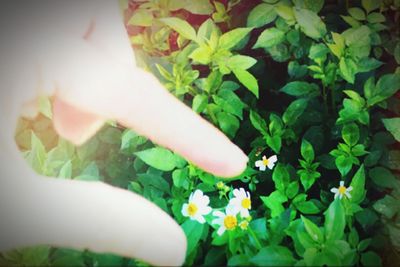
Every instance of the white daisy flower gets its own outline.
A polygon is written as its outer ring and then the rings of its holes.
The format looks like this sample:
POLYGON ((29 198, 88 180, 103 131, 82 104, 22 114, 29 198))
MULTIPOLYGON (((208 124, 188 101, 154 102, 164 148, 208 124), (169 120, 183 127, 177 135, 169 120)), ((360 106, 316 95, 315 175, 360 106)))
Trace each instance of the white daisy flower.
POLYGON ((249 216, 249 211, 251 208, 251 204, 250 193, 242 188, 238 189, 234 189, 233 192, 234 198, 232 198, 229 202, 229 206, 231 206, 238 212, 240 212, 241 217, 244 218, 249 216))
POLYGON ((255 162, 255 166, 259 168, 260 171, 265 171, 267 167, 272 170, 275 165, 275 164, 277 161, 277 156, 275 155, 272 156, 267 159, 265 155, 262 158, 262 160, 258 160, 255 162))
POLYGON ((339 195, 340 200, 345 195, 349 198, 351 198, 351 196, 349 192, 353 190, 352 186, 349 186, 347 189, 344 185, 344 181, 340 181, 340 185, 339 188, 335 188, 335 187, 330 190, 333 194, 334 192, 335 194, 334 198, 336 199, 339 195))
POLYGON ((231 230, 235 229, 238 224, 237 218, 236 216, 237 212, 236 211, 233 207, 228 205, 226 208, 226 213, 220 212, 222 211, 217 211, 213 212, 214 217, 215 216, 219 218, 213 220, 211 224, 216 224, 220 226, 218 230, 217 229, 217 233, 220 237, 226 230, 231 230))
POLYGON ((181 213, 182 212, 183 216, 188 217, 192 220, 196 220, 201 224, 205 223, 205 220, 203 216, 208 214, 210 213, 212 209, 208 205, 210 201, 208 196, 204 195, 202 191, 198 189, 193 193, 194 192, 192 192, 189 198, 189 202, 184 204, 183 204, 181 213))

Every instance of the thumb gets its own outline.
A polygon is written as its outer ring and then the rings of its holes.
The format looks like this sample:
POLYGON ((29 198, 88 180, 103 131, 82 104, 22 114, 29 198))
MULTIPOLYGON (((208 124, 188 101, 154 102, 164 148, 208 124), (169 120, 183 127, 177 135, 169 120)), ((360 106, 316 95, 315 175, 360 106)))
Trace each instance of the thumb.
POLYGON ((186 250, 186 237, 177 223, 162 210, 142 197, 125 190, 115 188, 99 182, 87 182, 38 177, 20 158, 19 162, 14 160, 10 167, 2 170, 2 181, 0 191, 0 210, 2 219, 0 221, 0 251, 6 250, 18 247, 42 244, 83 250, 88 249, 92 251, 112 253, 127 257, 141 259, 153 265, 173 266, 183 264, 186 250))

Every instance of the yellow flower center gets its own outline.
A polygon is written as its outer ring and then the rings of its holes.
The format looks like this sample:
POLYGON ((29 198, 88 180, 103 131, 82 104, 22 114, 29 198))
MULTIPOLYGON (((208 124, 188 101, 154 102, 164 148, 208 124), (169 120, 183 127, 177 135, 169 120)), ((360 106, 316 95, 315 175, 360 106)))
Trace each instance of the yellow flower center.
POLYGON ((266 166, 267 166, 269 162, 268 159, 263 159, 262 161, 265 167, 266 166))
POLYGON ((194 216, 198 210, 198 208, 195 204, 191 203, 188 206, 187 211, 190 216, 194 216))
POLYGON ((242 221, 239 225, 242 230, 247 230, 249 223, 247 220, 243 220, 245 221, 242 221))
POLYGON ((229 230, 234 229, 237 225, 237 221, 236 217, 231 215, 227 215, 224 219, 224 225, 228 231, 229 230))
POLYGON ((344 186, 340 186, 338 190, 341 195, 344 195, 346 191, 346 187, 344 186))
POLYGON ((242 200, 241 204, 243 208, 248 209, 250 208, 251 204, 251 200, 248 198, 246 198, 242 200))

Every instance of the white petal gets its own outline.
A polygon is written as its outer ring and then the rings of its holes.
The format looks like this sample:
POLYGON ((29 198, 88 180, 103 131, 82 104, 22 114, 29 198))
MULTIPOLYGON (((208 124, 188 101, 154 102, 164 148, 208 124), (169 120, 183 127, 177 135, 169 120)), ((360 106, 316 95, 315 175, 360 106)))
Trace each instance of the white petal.
POLYGON ((227 215, 231 215, 235 216, 239 211, 238 206, 228 205, 226 208, 226 213, 227 215))
POLYGON ((195 218, 199 223, 204 224, 205 222, 205 220, 203 216, 202 216, 198 213, 194 216, 194 220, 195 218))
POLYGON ((330 191, 333 193, 337 193, 338 192, 338 188, 332 188, 330 191))
POLYGON ((255 162, 255 166, 257 167, 261 167, 263 165, 263 161, 262 160, 258 160, 255 162))
POLYGON ((189 197, 189 203, 193 201, 193 197, 194 193, 192 192, 189 197))
POLYGON ((339 192, 337 192, 334 197, 335 199, 340 195, 339 192))
POLYGON ((197 199, 197 203, 196 204, 200 207, 207 207, 210 201, 208 196, 205 195, 201 197, 202 198, 197 199))
POLYGON ((248 191, 246 191, 246 198, 249 198, 250 200, 250 192, 248 191))
POLYGON ((352 191, 354 189, 352 188, 354 187, 350 186, 345 190, 348 192, 352 191))
POLYGON ((348 198, 352 198, 351 197, 350 193, 346 191, 345 193, 348 198))
POLYGON ((241 208, 240 214, 242 218, 250 217, 248 216, 250 215, 248 210, 244 208, 242 210, 241 208))
POLYGON ((261 171, 265 171, 266 170, 266 166, 264 165, 263 165, 259 167, 260 172, 261 171))
POLYGON ((244 188, 240 188, 239 191, 240 189, 240 197, 242 198, 246 198, 246 190, 245 192, 244 188))
POLYGON ((218 230, 217 233, 220 237, 225 231, 226 230, 225 226, 221 226, 218 230))
POLYGON ((238 189, 234 189, 233 191, 233 195, 236 197, 239 197, 240 195, 240 191, 238 189))
POLYGON ((212 220, 211 224, 223 225, 223 223, 224 219, 222 218, 218 218, 213 220, 212 220))
POLYGON ((267 159, 265 155, 263 155, 262 158, 262 160, 266 160, 267 159))
POLYGON ((221 218, 225 218, 225 214, 223 212, 216 210, 218 211, 214 211, 213 213, 213 217, 214 216, 221 218))
POLYGON ((188 204, 186 203, 184 204, 183 204, 181 212, 183 216, 188 217, 189 215, 187 211, 188 204))
POLYGON ((201 190, 197 189, 194 193, 192 200, 195 204, 196 202, 196 204, 201 203, 201 199, 203 198, 203 192, 201 190))
POLYGON ((277 157, 278 156, 274 155, 268 158, 268 162, 270 162, 275 163, 277 161, 277 157))
POLYGON ((344 186, 344 181, 340 181, 340 186, 344 186))
POLYGON ((339 198, 342 199, 343 195, 341 194, 339 194, 339 198))
POLYGON ((208 207, 202 207, 199 209, 199 213, 202 215, 206 215, 210 213, 212 211, 211 207, 207 206, 208 207))
POLYGON ((275 163, 273 162, 268 162, 267 166, 271 171, 275 165, 275 163))

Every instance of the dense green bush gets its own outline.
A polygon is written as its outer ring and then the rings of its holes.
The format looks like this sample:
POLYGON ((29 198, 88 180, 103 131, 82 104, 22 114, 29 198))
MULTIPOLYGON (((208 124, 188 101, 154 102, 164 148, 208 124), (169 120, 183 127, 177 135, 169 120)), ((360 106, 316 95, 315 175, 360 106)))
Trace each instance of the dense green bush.
MULTIPOLYGON (((400 88, 400 47, 399 28, 400 2, 395 0, 330 1, 316 0, 210 1, 154 0, 128 2, 125 7, 126 22, 139 65, 154 73, 171 92, 220 129, 247 153, 250 160, 245 172, 232 180, 224 181, 197 168, 169 150, 153 145, 145 138, 112 122, 82 147, 76 147, 58 138, 51 128, 51 104, 49 100, 41 101, 42 115, 34 121, 21 120, 16 139, 28 161, 36 171, 61 178, 87 180, 101 180, 143 195, 172 215, 189 237, 186 264, 191 265, 327 265, 393 265, 400 260, 400 185, 399 181, 400 161, 400 101, 397 93, 400 88), (213 211, 204 216, 205 224, 191 216, 199 211, 192 193, 199 189, 209 197, 213 211), (250 194, 251 202, 242 205, 239 214, 225 209, 229 203, 239 206, 250 194), (220 223, 227 230, 220 234, 220 223), (275 164, 272 159, 267 157, 278 155, 275 164), (246 192, 234 191, 242 187, 246 192)), ((0 262, 5 264, 92 265, 144 265, 138 261, 113 256, 44 247, 38 247, 3 254, 0 262)))

